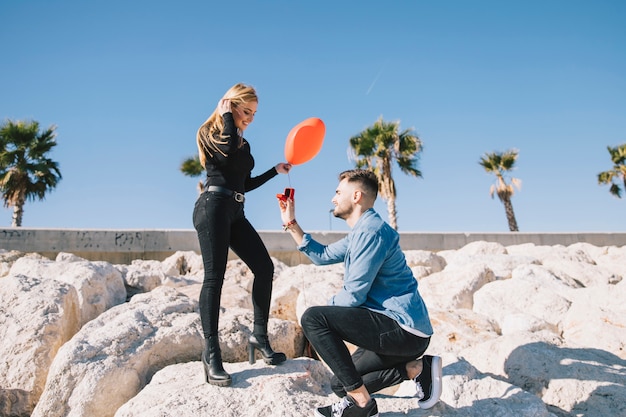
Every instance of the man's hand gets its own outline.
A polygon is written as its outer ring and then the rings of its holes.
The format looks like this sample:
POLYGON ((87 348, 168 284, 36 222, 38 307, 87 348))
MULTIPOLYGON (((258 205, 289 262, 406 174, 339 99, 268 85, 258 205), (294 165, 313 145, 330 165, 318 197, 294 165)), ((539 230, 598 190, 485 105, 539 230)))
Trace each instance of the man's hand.
POLYGON ((295 202, 292 195, 288 197, 283 194, 277 194, 277 196, 281 213, 281 219, 284 225, 295 219, 295 202))
MULTIPOLYGON (((284 231, 289 231, 296 244, 298 245, 302 244, 304 233, 302 229, 296 221, 295 216, 295 203, 293 195, 287 198, 278 198, 278 201, 281 214, 281 218, 283 225, 284 231)), ((283 196, 283 194, 279 194, 276 196, 283 196)))

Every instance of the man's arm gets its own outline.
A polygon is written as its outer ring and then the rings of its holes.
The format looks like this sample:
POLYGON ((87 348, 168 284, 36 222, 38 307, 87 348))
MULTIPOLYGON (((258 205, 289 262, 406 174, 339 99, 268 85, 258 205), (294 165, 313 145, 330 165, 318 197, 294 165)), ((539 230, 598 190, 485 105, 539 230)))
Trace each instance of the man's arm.
POLYGON ((346 260, 343 287, 337 294, 330 299, 329 304, 334 305, 352 307, 360 306, 365 303, 373 283, 378 275, 384 262, 387 251, 386 245, 379 235, 374 233, 358 233, 352 237, 350 248, 350 257, 346 260))

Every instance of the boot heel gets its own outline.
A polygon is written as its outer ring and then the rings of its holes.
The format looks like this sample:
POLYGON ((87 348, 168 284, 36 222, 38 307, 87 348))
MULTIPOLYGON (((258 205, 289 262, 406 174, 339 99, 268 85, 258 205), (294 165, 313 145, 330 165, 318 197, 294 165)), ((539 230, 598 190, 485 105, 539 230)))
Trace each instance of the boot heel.
POLYGON ((255 349, 256 351, 255 346, 249 343, 248 346, 248 348, 249 364, 253 365, 256 361, 255 349))
POLYGON ((271 365, 278 365, 286 360, 286 355, 281 352, 277 352, 273 351, 269 343, 269 341, 266 335, 259 336, 253 335, 249 338, 248 350, 249 348, 249 358, 250 364, 256 363, 255 352, 257 349, 260 353, 265 363, 271 365))

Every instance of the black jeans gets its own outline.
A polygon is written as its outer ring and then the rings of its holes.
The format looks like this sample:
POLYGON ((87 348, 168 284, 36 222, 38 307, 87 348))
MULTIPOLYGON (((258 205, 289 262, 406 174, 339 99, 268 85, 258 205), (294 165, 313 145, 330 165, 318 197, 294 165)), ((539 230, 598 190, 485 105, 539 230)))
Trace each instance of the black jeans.
POLYGON ((423 355, 429 344, 431 338, 424 338, 411 334, 400 327, 396 321, 382 314, 361 307, 315 306, 307 309, 300 320, 306 336, 320 357, 330 368, 334 374, 331 384, 334 393, 340 397, 346 396, 346 391, 353 391, 364 384, 369 393, 374 393, 408 379, 405 366, 407 362, 417 359, 423 355), (355 344, 358 348, 351 357, 344 341, 355 344))
POLYGON ((254 276, 252 299, 254 314, 254 334, 267 334, 274 269, 273 263, 265 246, 257 232, 245 217, 243 203, 236 202, 232 196, 215 192, 203 192, 196 201, 193 214, 193 222, 198 236, 204 267, 204 278, 199 301, 201 321, 205 339, 218 334, 218 326, 221 296, 229 248, 250 268, 254 276))

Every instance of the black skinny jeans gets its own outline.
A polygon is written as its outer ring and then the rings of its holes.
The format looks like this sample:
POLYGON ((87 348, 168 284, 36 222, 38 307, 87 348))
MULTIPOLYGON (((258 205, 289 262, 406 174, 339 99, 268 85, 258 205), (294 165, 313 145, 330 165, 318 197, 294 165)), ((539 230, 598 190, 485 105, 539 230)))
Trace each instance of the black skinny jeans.
POLYGON ((429 345, 430 338, 424 338, 411 334, 400 327, 396 321, 382 314, 361 307, 315 306, 307 309, 301 318, 301 322, 305 335, 321 358, 334 373, 331 383, 332 391, 340 397, 344 397, 347 391, 353 391, 364 384, 369 393, 374 393, 407 380, 406 363, 421 357, 429 345), (344 341, 355 345, 359 348, 351 356, 344 341))
POLYGON ((199 301, 201 322, 205 339, 218 334, 218 327, 221 295, 228 256, 229 247, 250 269, 254 275, 252 298, 254 314, 254 324, 253 333, 257 335, 267 334, 274 269, 273 263, 265 246, 257 232, 245 217, 243 203, 236 202, 232 196, 215 192, 203 192, 196 201, 193 214, 193 222, 198 236, 204 267, 204 278, 199 301))

